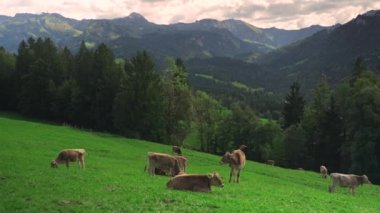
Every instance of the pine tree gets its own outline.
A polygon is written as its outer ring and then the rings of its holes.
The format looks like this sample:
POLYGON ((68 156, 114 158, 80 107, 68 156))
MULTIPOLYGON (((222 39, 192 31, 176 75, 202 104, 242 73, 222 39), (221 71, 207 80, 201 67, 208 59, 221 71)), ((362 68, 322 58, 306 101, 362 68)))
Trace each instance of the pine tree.
POLYGON ((291 86, 290 88, 290 92, 286 97, 284 102, 283 113, 282 111, 284 121, 283 126, 285 129, 294 124, 298 124, 301 120, 303 115, 305 103, 303 96, 301 96, 300 91, 300 86, 298 82, 294 82, 291 86))
POLYGON ((187 81, 187 73, 183 63, 181 59, 168 58, 167 60, 169 65, 165 73, 164 82, 164 94, 166 101, 165 109, 166 133, 167 137, 166 141, 170 144, 181 145, 183 140, 189 132, 191 126, 192 104, 191 91, 187 81))
POLYGON ((161 80, 158 74, 154 69, 154 64, 152 59, 146 51, 139 52, 131 59, 125 61, 125 72, 120 91, 115 97, 113 115, 115 128, 120 132, 126 136, 162 142, 164 139, 164 101, 162 93, 162 89, 161 80))

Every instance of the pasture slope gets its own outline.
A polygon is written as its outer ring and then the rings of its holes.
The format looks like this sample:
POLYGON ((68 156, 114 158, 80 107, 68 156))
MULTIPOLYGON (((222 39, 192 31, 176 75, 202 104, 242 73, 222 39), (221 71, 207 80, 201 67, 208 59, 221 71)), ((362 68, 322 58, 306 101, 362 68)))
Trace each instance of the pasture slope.
POLYGON ((43 123, 25 119, 11 114, 0 113, 0 212, 380 212, 380 186, 368 185, 358 188, 355 196, 348 195, 346 190, 340 189, 334 194, 328 193, 329 180, 320 179, 319 173, 279 168, 249 161, 242 172, 240 184, 228 184, 229 167, 218 165, 221 157, 184 149, 184 153, 189 159, 188 173, 208 173, 218 170, 225 182, 225 188, 213 188, 212 193, 200 193, 170 190, 165 187, 169 177, 157 176, 151 177, 143 171, 146 160, 146 152, 151 151, 170 153, 171 147, 145 141, 129 139, 113 135, 83 131, 65 126, 43 123), (50 169, 50 163, 60 150, 66 148, 86 148, 86 170, 79 170, 73 162, 68 170, 61 164, 58 169, 50 169))

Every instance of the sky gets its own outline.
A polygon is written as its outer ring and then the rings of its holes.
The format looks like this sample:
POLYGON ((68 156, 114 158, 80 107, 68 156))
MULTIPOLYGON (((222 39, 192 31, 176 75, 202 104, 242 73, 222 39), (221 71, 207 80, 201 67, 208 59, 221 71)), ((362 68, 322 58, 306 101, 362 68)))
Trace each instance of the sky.
POLYGON ((115 18, 128 16, 130 13, 135 12, 142 15, 151 22, 158 24, 168 24, 180 22, 188 23, 207 18, 220 20, 231 19, 239 19, 258 27, 264 28, 275 27, 285 29, 298 29, 318 24, 324 26, 330 26, 338 23, 343 24, 354 18, 358 15, 366 12, 370 10, 376 10, 380 9, 380 0, 137 0, 51 0, 47 1, 37 0, 0 0, 0 15, 14 16, 17 13, 33 13, 38 14, 43 12, 52 13, 58 13, 66 17, 77 19, 84 19, 115 18))

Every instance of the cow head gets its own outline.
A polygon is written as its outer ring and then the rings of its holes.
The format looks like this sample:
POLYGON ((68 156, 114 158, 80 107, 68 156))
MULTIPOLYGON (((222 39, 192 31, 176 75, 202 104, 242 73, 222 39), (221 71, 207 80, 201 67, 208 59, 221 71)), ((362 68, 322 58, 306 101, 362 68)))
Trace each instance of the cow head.
POLYGON ((247 146, 243 144, 244 145, 242 145, 238 148, 243 151, 247 148, 247 146))
POLYGON ((53 160, 51 163, 51 168, 57 168, 58 166, 58 162, 57 164, 56 160, 53 160))
POLYGON ((211 185, 220 187, 224 187, 224 185, 220 176, 217 172, 213 172, 213 173, 208 175, 208 177, 211 181, 211 185))
POLYGON ((180 147, 176 146, 173 145, 172 148, 172 150, 175 154, 182 155, 182 152, 180 147))
POLYGON ((372 184, 369 180, 367 176, 366 175, 362 175, 362 184, 367 183, 368 184, 372 184))
POLYGON ((221 160, 220 159, 220 164, 226 164, 230 163, 231 159, 231 153, 230 152, 226 152, 223 156, 221 160))

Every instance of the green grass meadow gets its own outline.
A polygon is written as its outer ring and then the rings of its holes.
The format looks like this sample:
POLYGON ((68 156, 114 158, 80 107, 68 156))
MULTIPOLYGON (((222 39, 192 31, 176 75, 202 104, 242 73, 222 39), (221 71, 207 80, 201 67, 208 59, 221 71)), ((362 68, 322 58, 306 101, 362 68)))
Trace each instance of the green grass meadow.
POLYGON ((365 185, 357 189, 354 196, 348 194, 348 190, 340 188, 334 195, 328 192, 329 179, 321 179, 318 173, 298 170, 285 169, 249 161, 241 174, 241 183, 228 183, 229 167, 219 165, 220 156, 206 154, 186 149, 182 150, 189 160, 188 173, 197 173, 204 174, 216 171, 220 173, 225 183, 225 188, 213 188, 210 193, 171 190, 165 187, 169 177, 159 176, 150 177, 144 170, 147 151, 170 153, 172 147, 159 144, 101 133, 84 131, 63 126, 34 121, 6 113, 0 113, 0 212, 380 212, 380 187, 375 185, 365 185), (50 163, 57 155, 60 150, 67 148, 85 148, 87 152, 86 159, 86 169, 80 170, 76 163, 71 163, 69 170, 61 163, 58 169, 50 169, 50 163))

